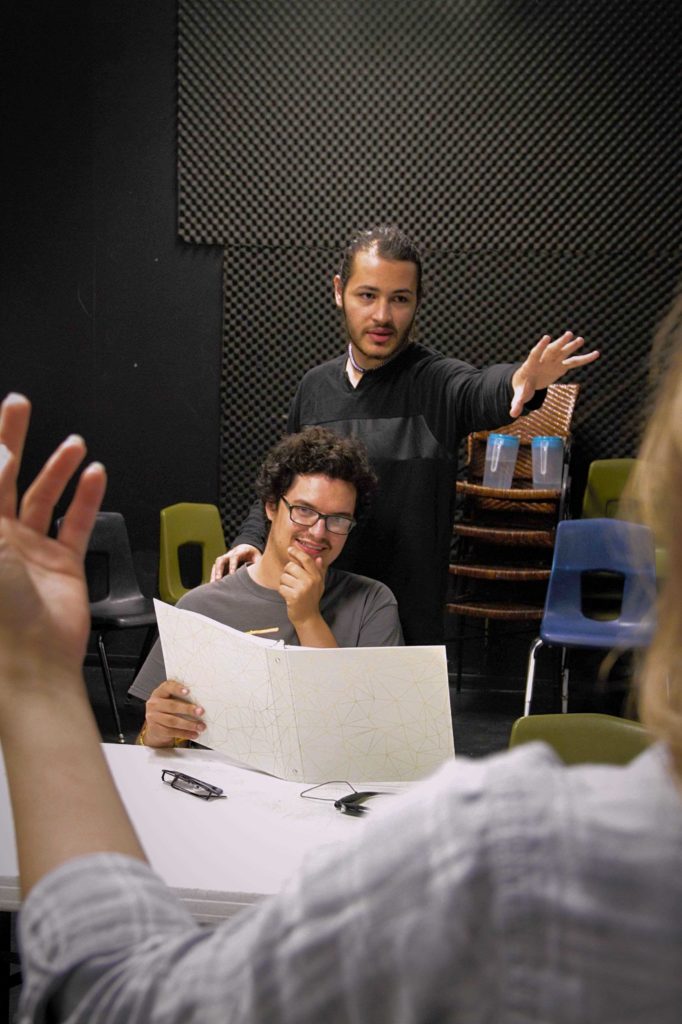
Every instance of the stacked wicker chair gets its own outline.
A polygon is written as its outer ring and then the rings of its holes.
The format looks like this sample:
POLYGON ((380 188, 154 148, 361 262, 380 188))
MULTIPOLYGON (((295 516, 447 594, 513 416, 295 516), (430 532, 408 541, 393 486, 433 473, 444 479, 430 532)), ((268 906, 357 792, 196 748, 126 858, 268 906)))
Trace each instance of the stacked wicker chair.
POLYGON ((456 560, 449 568, 455 580, 454 595, 446 607, 448 612, 458 616, 458 650, 457 685, 461 682, 463 626, 467 618, 483 620, 487 626, 491 619, 528 623, 541 621, 552 560, 556 525, 565 516, 568 495, 571 424, 580 385, 551 385, 541 408, 494 432, 519 436, 520 443, 512 487, 508 489, 485 488, 482 483, 488 432, 477 432, 467 437, 467 478, 456 485, 461 509, 454 527, 457 540, 456 560), (555 490, 537 490, 532 487, 531 439, 545 435, 561 436, 564 442, 564 471, 562 487, 555 490))

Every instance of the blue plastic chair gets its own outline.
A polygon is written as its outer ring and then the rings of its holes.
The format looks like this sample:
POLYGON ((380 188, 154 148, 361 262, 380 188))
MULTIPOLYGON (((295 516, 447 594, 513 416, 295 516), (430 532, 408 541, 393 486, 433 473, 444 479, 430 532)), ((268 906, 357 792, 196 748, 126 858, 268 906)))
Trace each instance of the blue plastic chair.
POLYGON ((531 646, 528 664, 524 709, 525 716, 530 713, 537 653, 543 645, 561 646, 562 711, 566 713, 568 702, 568 670, 566 664, 566 648, 610 648, 619 651, 647 647, 652 639, 655 627, 656 573, 653 535, 647 526, 611 519, 566 520, 558 524, 552 566, 539 637, 531 646), (584 612, 588 574, 615 574, 615 581, 622 586, 612 598, 610 606, 592 617, 584 612))

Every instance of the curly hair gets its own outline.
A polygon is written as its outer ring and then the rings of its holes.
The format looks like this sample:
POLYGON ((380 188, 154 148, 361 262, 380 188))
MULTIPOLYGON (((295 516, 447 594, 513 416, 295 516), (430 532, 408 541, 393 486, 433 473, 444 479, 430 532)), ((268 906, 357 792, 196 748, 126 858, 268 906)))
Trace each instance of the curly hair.
POLYGON ((369 463, 365 446, 360 440, 350 437, 341 437, 330 430, 319 426, 305 428, 299 433, 285 436, 267 455, 260 469, 255 486, 257 496, 265 503, 276 504, 289 490, 296 476, 318 474, 348 482, 354 486, 357 493, 356 518, 360 518, 367 510, 377 485, 377 478, 369 463))
POLYGON ((365 252, 374 249, 379 257, 388 260, 413 263, 416 268, 416 296, 418 305, 422 297, 422 264, 419 249, 397 226, 389 224, 381 224, 356 233, 350 240, 343 253, 338 272, 344 289, 352 274, 356 252, 365 252))

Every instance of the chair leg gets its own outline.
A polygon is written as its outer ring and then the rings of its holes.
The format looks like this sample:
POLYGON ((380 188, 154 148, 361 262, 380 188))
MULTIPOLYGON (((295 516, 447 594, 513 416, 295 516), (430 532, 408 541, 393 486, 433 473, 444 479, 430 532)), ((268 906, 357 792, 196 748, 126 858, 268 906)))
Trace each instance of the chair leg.
POLYGON ((19 965, 19 957, 12 949, 12 925, 13 913, 9 911, 0 911, 0 1021, 9 1021, 10 997, 10 989, 22 983, 22 977, 19 970, 13 970, 13 967, 19 965))
POLYGON ((463 651, 464 635, 465 621, 463 615, 458 616, 457 631, 457 663, 456 690, 457 694, 461 692, 461 685, 463 661, 463 651))
POLYGON ((538 637, 533 642, 530 649, 528 663, 526 685, 524 703, 524 716, 529 716, 533 691, 536 662, 536 656, 539 649, 543 645, 543 641, 538 637))
POLYGON ((148 628, 137 662, 135 672, 135 677, 137 676, 145 661, 158 634, 158 627, 154 624, 148 628))
POLYGON ((563 714, 568 713, 568 695, 569 673, 567 662, 567 649, 562 647, 560 672, 561 678, 561 709, 563 714))
POLYGON ((124 745, 125 741, 122 731, 119 714, 115 698, 114 688, 103 640, 103 634, 99 633, 97 639, 99 657, 115 725, 115 730, 118 742, 124 745))

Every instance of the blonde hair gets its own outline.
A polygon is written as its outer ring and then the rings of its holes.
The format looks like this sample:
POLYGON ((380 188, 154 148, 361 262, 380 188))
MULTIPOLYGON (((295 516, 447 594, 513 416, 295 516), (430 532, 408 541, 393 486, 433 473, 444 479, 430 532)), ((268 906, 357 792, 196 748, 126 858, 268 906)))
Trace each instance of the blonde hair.
POLYGON ((657 367, 654 377, 660 380, 655 406, 645 431, 636 466, 627 489, 627 498, 637 503, 642 520, 653 529, 657 546, 663 548, 666 566, 658 600, 656 635, 642 662, 638 703, 641 719, 654 735, 667 743, 671 753, 675 775, 682 781, 682 294, 680 292, 656 334, 652 350, 652 364, 657 367))

